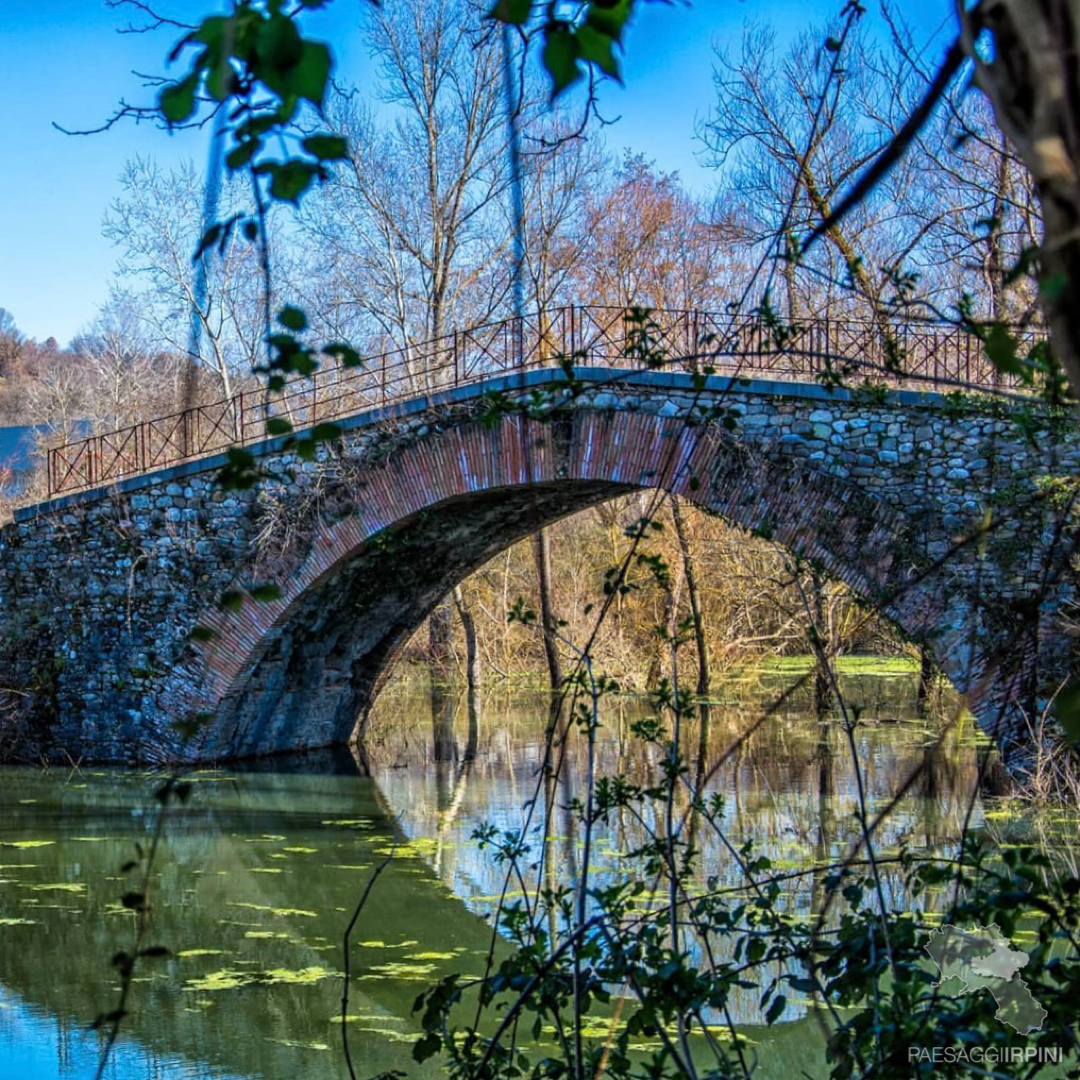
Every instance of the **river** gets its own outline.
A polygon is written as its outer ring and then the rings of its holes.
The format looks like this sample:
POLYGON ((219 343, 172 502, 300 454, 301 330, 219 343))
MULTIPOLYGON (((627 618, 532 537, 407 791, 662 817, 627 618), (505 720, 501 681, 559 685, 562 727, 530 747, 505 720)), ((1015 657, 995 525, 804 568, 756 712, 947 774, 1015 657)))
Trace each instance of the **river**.
MULTIPOLYGON (((493 945, 491 913, 506 887, 510 900, 533 883, 526 856, 521 881, 506 886, 506 872, 473 837, 478 824, 517 829, 530 805, 537 821, 550 806, 553 873, 566 882, 579 873, 583 850, 567 805, 583 788, 584 753, 571 746, 555 790, 538 779, 547 709, 539 697, 488 698, 474 717, 462 701, 404 687, 382 696, 363 757, 345 751, 195 772, 189 802, 171 810, 152 871, 153 944, 165 945, 172 955, 139 962, 129 1016, 107 1074, 115 1080, 222 1078, 297 1080, 345 1076, 340 1039, 342 933, 365 885, 390 854, 353 932, 347 1026, 358 1075, 368 1077, 398 1068, 413 1076, 442 1075, 437 1064, 416 1065, 409 1052, 419 1028, 411 1006, 421 989, 451 970, 478 971, 493 945)), ((87 1024, 115 1005, 119 981, 109 959, 131 942, 134 917, 119 900, 136 883, 138 871, 120 872, 150 842, 160 776, 139 772, 55 767, 0 770, 0 1078, 46 1080, 92 1077, 100 1040, 87 1024)), ((722 830, 737 845, 749 840, 779 868, 806 869, 841 856, 855 835, 856 776, 846 735, 835 717, 819 723, 799 693, 761 724, 762 707, 785 687, 780 676, 727 687, 701 741, 697 720, 687 721, 687 745, 704 743, 706 760, 717 761, 749 727, 758 727, 706 782, 723 799, 722 830)), ((884 805, 917 765, 920 778, 878 832, 879 852, 895 852, 901 844, 943 853, 953 852, 969 809, 976 828, 993 824, 975 787, 980 744, 968 717, 939 740, 939 725, 918 715, 913 675, 849 676, 846 693, 864 706, 853 740, 871 808, 884 805)), ((811 1024, 796 1001, 773 1029, 760 1029, 755 992, 733 1000, 736 1018, 756 1041, 763 1076, 783 1076, 804 1065, 811 1024)), ((630 733, 643 703, 619 698, 605 706, 597 747, 598 772, 655 779, 661 752, 630 733)), ((641 841, 640 826, 627 814, 599 826, 588 872, 600 884, 625 872, 624 854, 641 841)), ((782 899, 793 917, 807 916, 821 903, 820 875, 794 876, 782 899)), ((737 881, 736 865, 716 839, 703 835, 700 877, 737 881)), ((899 892, 899 876, 886 869, 886 886, 899 892)))

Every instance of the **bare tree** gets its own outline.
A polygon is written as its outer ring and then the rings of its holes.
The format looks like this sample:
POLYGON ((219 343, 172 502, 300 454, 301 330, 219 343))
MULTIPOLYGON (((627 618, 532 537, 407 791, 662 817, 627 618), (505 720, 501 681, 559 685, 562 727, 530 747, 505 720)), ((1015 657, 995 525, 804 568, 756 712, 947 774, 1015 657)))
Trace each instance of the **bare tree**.
POLYGON ((140 314, 138 301, 129 293, 114 291, 91 325, 71 342, 71 349, 77 359, 85 385, 85 418, 98 430, 109 430, 126 426, 173 409, 178 398, 182 374, 189 360, 174 353, 163 353, 157 349, 140 314))
POLYGON ((503 258, 509 237, 497 207, 507 188, 499 38, 483 25, 485 10, 471 0, 402 0, 367 11, 366 34, 379 71, 381 94, 393 123, 383 125, 350 95, 339 91, 330 108, 333 124, 349 138, 350 155, 331 183, 310 199, 303 218, 306 231, 318 246, 317 273, 326 286, 319 302, 353 338, 382 339, 402 348, 441 336, 453 327, 484 321, 500 304, 507 288, 503 258))
POLYGON ((842 69, 834 74, 821 45, 830 35, 815 29, 802 34, 782 57, 777 56, 774 29, 762 23, 747 23, 738 55, 717 48, 714 78, 718 98, 712 114, 698 131, 725 183, 739 194, 748 241, 760 255, 772 255, 783 278, 784 302, 792 319, 828 309, 832 315, 861 306, 852 299, 860 292, 875 305, 884 299, 890 280, 880 272, 893 253, 893 241, 882 242, 895 218, 895 205, 886 191, 878 191, 851 215, 826 231, 824 240, 803 263, 787 258, 795 238, 827 219, 839 196, 876 156, 892 134, 878 118, 888 110, 879 98, 899 92, 875 79, 869 50, 857 26, 847 35, 842 69))
MULTIPOLYGON (((199 332, 200 354, 191 358, 214 373, 223 396, 232 396, 237 377, 262 360, 264 334, 263 283, 256 249, 239 235, 223 247, 215 246, 200 256, 206 271, 206 291, 200 290, 194 256, 202 234, 203 179, 190 164, 167 172, 148 159, 129 160, 120 178, 122 192, 103 221, 103 234, 122 249, 118 276, 133 283, 140 315, 161 349, 188 355, 193 321, 199 332)), ((245 207, 244 194, 235 181, 224 184, 219 215, 224 220, 245 207)))
MULTIPOLYGON (((1031 174, 995 121, 989 102, 965 83, 952 86, 913 143, 909 155, 912 167, 886 178, 883 185, 897 205, 902 207, 908 230, 897 245, 897 269, 905 268, 919 275, 918 295, 943 308, 953 308, 961 295, 969 296, 975 315, 1008 322, 1028 321, 1037 316, 1037 293, 1031 275, 1012 272, 1042 241, 1042 213, 1031 174)), ((872 72, 885 87, 894 87, 888 115, 873 118, 895 136, 917 100, 927 94, 935 75, 899 13, 885 8, 890 44, 870 60, 872 72)))
POLYGON ((738 261, 726 240, 730 236, 728 220, 714 220, 709 210, 686 192, 676 174, 661 173, 641 156, 627 155, 605 182, 590 191, 584 222, 584 249, 575 263, 574 276, 578 293, 592 302, 622 307, 643 305, 655 308, 671 307, 717 309, 731 296, 732 272, 738 261))
POLYGON ((17 363, 26 341, 25 336, 18 328, 12 314, 5 308, 0 308, 0 378, 8 378, 17 363))

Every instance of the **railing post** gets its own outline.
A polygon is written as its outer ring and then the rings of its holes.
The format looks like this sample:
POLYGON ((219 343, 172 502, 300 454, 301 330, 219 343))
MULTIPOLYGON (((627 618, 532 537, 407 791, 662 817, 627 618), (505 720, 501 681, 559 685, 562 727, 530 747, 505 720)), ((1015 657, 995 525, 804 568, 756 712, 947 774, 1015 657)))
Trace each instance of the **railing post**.
POLYGON ((459 333, 456 327, 453 331, 452 342, 453 384, 456 387, 460 384, 461 378, 459 354, 459 333))
POLYGON ((237 428, 237 439, 240 444, 246 443, 246 432, 244 402, 244 392, 240 391, 235 399, 235 421, 237 428))

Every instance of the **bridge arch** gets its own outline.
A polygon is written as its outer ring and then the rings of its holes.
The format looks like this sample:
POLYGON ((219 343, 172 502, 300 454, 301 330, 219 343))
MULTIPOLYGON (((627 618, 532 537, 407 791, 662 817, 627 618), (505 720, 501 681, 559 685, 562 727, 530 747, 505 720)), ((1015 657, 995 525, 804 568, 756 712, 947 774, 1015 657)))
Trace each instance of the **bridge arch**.
POLYGON ((550 521, 635 489, 662 488, 813 559, 929 649, 1007 755, 1022 758, 1027 739, 1026 720, 1068 674, 1070 640, 1057 615, 1074 593, 1067 565, 1070 502, 1045 497, 1047 481, 1080 473, 1080 442, 1073 427, 1048 420, 1039 439, 1031 439, 1033 419, 977 405, 958 409, 935 394, 903 390, 863 395, 810 383, 582 368, 569 391, 562 369, 504 375, 345 417, 342 439, 316 462, 301 461, 285 439, 248 443, 274 478, 254 492, 226 493, 215 480, 223 456, 196 458, 21 510, 0 535, 0 754, 14 737, 22 754, 128 761, 190 756, 203 760, 327 745, 348 740, 365 713, 389 659, 443 594, 498 551, 550 521), (217 605, 222 592, 270 580, 282 585, 279 599, 228 612, 217 605), (173 721, 201 712, 213 716, 196 745, 181 742, 173 721), (216 632, 213 641, 193 644, 187 633, 199 624, 216 632), (993 533, 976 533, 988 510, 994 513, 993 533), (492 393, 509 409, 491 411, 492 393))
POLYGON ((971 657, 956 650, 956 633, 941 632, 943 611, 933 591, 910 585, 913 520, 890 504, 792 451, 780 440, 756 451, 716 422, 688 422, 686 416, 611 408, 576 408, 543 420, 513 411, 497 419, 469 417, 452 424, 426 427, 378 457, 344 455, 324 464, 321 476, 331 478, 337 520, 321 527, 310 521, 307 544, 264 566, 282 583, 281 598, 229 612, 207 607, 199 619, 216 637, 194 649, 162 695, 162 708, 171 713, 208 712, 215 716, 197 753, 203 757, 231 757, 344 742, 360 735, 383 672, 400 647, 450 588, 507 546, 565 515, 635 490, 661 487, 746 530, 763 534, 811 559, 895 620, 906 633, 929 642, 945 672, 962 684, 971 657))

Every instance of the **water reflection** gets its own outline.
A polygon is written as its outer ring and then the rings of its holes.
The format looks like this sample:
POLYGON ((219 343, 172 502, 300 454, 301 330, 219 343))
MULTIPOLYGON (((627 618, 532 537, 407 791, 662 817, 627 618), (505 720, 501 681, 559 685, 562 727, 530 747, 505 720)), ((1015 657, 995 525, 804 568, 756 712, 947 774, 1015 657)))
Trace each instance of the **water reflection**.
MULTIPOLYGON (((914 681, 896 682, 891 700, 879 684, 875 711, 854 731, 854 756, 840 724, 833 718, 818 721, 800 707, 777 713, 761 725, 761 704, 709 708, 687 722, 686 744, 696 750, 688 765, 695 782, 724 799, 719 829, 735 849, 749 841, 778 867, 797 869, 841 859, 858 837, 856 759, 872 810, 888 806, 897 792, 910 790, 877 829, 878 849, 887 856, 903 846, 952 853, 975 798, 974 824, 981 821, 976 791, 979 747, 969 724, 958 725, 942 739, 938 727, 917 715, 914 681)), ((384 703, 373 721, 368 761, 372 774, 408 835, 431 846, 432 865, 443 882, 475 911, 486 912, 502 892, 506 874, 471 838, 479 825, 491 823, 501 830, 518 830, 531 808, 533 855, 541 849, 544 821, 549 822, 559 880, 576 878, 581 847, 570 805, 583 794, 585 740, 571 736, 555 753, 564 759, 556 781, 545 781, 544 703, 499 705, 497 725, 466 725, 466 702, 456 701, 456 727, 442 718, 439 738, 429 745, 400 718, 416 715, 424 699, 419 692, 384 703)), ((644 714, 641 702, 624 701, 607 704, 596 750, 598 775, 622 774, 638 784, 659 781, 663 749, 633 736, 632 724, 644 714)), ((655 805, 644 805, 641 820, 623 810, 599 826, 592 868, 600 882, 627 871, 623 854, 643 844, 655 805)), ((715 877, 721 886, 740 884, 741 872, 716 830, 699 825, 700 883, 715 877)), ((809 884, 797 884, 790 898, 793 910, 812 911, 809 884)))
MULTIPOLYGON (((550 860, 524 870, 525 889, 541 874, 566 883, 581 872, 583 853, 570 802, 583 791, 582 747, 568 739, 558 779, 544 778, 546 701, 476 702, 422 689, 381 700, 365 756, 342 754, 263 763, 259 770, 206 772, 196 776, 195 796, 169 824, 153 882, 154 937, 175 955, 140 966, 135 1001, 111 1075, 119 1080, 284 1077, 301 1080, 344 1075, 338 1029, 342 931, 374 867, 395 852, 362 913, 351 953, 350 1025, 354 1057, 363 1076, 400 1068, 413 1077, 439 1074, 438 1066, 418 1067, 409 1054, 417 1029, 410 1007, 420 989, 450 970, 477 971, 492 940, 486 916, 503 892, 505 874, 471 837, 480 822, 518 829, 524 807, 534 807, 534 822, 551 821, 550 860)), ((155 778, 144 774, 6 769, 0 795, 0 1076, 54 1078, 92 1075, 97 1042, 84 1025, 116 1000, 109 957, 131 942, 131 917, 117 900, 131 884, 118 870, 152 828, 155 778)), ((723 798, 722 829, 736 846, 749 839, 792 875, 781 901, 793 915, 811 915, 825 902, 822 865, 844 853, 856 832, 853 761, 840 729, 797 702, 740 741, 761 711, 742 688, 739 705, 719 706, 688 721, 688 745, 705 749, 690 770, 723 798)), ((951 731, 944 745, 916 711, 913 685, 879 680, 862 687, 869 717, 898 718, 898 723, 867 723, 855 732, 857 755, 872 802, 882 804, 898 791, 916 764, 924 766, 910 794, 879 831, 884 853, 906 843, 946 852, 955 846, 976 780, 977 749, 967 728, 951 731)), ((658 773, 661 750, 632 736, 642 706, 624 701, 605 709, 597 769, 646 781, 658 773)), ((599 827, 588 867, 597 883, 627 872, 625 853, 641 841, 642 824, 624 810, 599 827)), ((771 1030, 761 1075, 780 1075, 804 1066, 812 1026, 797 1021, 771 1030)), ((739 884, 739 869, 715 833, 699 826, 700 883, 739 884)), ((741 1020, 755 1017, 755 999, 735 1002, 741 1020)), ((899 878, 886 867, 887 888, 899 892, 899 878)))

